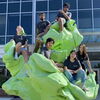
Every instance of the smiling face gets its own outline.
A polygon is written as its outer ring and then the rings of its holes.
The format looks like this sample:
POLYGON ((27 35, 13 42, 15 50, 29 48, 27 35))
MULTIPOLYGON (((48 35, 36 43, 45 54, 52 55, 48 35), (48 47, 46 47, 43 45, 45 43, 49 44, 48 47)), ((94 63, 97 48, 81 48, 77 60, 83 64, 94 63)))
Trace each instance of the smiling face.
POLYGON ((72 59, 75 59, 76 57, 76 52, 74 50, 70 55, 71 60, 72 59))
POLYGON ((17 35, 22 35, 20 34, 22 31, 22 27, 21 26, 17 26, 16 31, 17 31, 17 35))
POLYGON ((54 41, 49 41, 51 42, 47 42, 46 47, 49 49, 51 49, 54 43, 54 41))

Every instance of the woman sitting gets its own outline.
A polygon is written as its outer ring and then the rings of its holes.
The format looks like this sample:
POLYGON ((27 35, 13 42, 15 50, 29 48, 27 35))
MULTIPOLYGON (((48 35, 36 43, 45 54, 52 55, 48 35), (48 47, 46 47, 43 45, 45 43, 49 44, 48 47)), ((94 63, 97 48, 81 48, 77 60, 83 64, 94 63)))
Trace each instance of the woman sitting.
POLYGON ((86 79, 86 73, 82 68, 81 64, 80 63, 77 59, 75 50, 71 51, 71 52, 69 56, 64 62, 64 73, 67 78, 71 83, 75 84, 75 81, 79 80, 80 79, 81 79, 82 85, 82 87, 80 88, 84 89, 85 89, 85 88, 84 84, 86 79))

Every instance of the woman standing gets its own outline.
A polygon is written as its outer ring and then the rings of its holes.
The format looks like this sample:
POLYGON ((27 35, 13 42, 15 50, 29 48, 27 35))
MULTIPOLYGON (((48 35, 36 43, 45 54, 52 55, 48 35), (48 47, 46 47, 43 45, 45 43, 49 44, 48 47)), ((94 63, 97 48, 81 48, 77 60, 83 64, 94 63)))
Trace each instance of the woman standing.
POLYGON ((79 49, 77 53, 77 57, 81 64, 83 69, 86 71, 86 68, 84 64, 84 61, 87 61, 87 64, 89 68, 89 71, 92 72, 92 68, 91 65, 88 54, 87 53, 86 47, 85 44, 81 44, 79 47, 79 49))

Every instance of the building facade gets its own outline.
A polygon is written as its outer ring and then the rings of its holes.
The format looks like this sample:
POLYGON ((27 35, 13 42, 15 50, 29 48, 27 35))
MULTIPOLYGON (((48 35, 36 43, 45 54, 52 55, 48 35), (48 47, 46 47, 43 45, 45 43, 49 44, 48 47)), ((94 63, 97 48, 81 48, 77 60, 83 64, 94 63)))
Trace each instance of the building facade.
POLYGON ((7 43, 12 37, 15 33, 16 35, 16 26, 18 25, 22 25, 25 30, 26 34, 27 32, 27 37, 29 41, 30 44, 33 44, 35 41, 35 27, 39 20, 38 15, 41 12, 45 12, 46 14, 46 18, 51 22, 53 22, 55 19, 58 11, 63 8, 63 3, 68 2, 71 6, 70 10, 72 13, 72 18, 76 20, 77 25, 80 30, 80 32, 84 34, 84 41, 85 43, 90 42, 90 43, 95 42, 100 42, 100 34, 99 36, 100 28, 100 0, 0 0, 0 44, 3 45, 7 43))

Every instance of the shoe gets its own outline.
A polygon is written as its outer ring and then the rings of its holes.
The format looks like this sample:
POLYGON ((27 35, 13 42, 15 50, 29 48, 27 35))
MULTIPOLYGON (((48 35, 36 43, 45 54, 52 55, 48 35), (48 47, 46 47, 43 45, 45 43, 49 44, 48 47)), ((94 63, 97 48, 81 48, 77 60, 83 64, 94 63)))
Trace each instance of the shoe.
POLYGON ((85 92, 89 91, 90 90, 84 87, 81 89, 85 92))
POLYGON ((16 52, 14 58, 17 59, 18 59, 18 54, 16 52))

